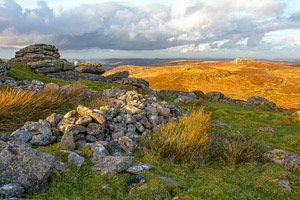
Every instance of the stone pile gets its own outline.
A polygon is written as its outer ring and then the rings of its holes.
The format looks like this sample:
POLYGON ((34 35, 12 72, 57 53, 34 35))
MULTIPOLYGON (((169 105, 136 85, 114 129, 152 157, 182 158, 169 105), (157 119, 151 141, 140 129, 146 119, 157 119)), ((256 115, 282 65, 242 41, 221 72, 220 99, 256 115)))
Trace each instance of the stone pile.
POLYGON ((53 78, 68 80, 78 80, 78 72, 75 71, 75 66, 71 63, 63 59, 60 59, 60 55, 57 48, 53 45, 43 44, 34 44, 36 45, 31 45, 20 50, 15 53, 15 58, 11 59, 12 62, 25 64, 30 65, 31 69, 36 73, 41 73, 53 78))
POLYGON ((7 63, 0 60, 0 84, 3 82, 5 82, 7 74, 10 68, 10 67, 7 63))
POLYGON ((76 62, 74 63, 75 67, 75 71, 78 72, 79 76, 79 78, 84 79, 90 80, 93 81, 105 81, 105 79, 101 74, 105 73, 105 71, 102 67, 101 69, 101 64, 92 64, 84 62, 76 62))

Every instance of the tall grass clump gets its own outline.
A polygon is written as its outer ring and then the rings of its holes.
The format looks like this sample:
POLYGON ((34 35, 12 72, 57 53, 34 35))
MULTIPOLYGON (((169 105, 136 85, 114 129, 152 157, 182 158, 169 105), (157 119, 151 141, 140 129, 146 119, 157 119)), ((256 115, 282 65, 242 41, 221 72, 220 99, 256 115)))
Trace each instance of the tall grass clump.
POLYGON ((240 134, 224 133, 214 133, 211 138, 207 149, 207 153, 210 154, 211 158, 216 160, 224 164, 229 165, 236 165, 253 161, 259 161, 263 160, 263 156, 262 156, 265 151, 262 145, 258 143, 253 141, 248 137, 244 136, 240 134))
POLYGON ((12 131, 18 128, 24 124, 24 122, 32 120, 44 119, 45 118, 52 113, 58 113, 65 112, 72 108, 76 102, 79 102, 82 98, 82 94, 79 89, 63 90, 51 88, 46 89, 36 94, 35 91, 23 91, 19 89, 6 88, 4 89, 0 89, 0 132, 8 131, 12 131))
POLYGON ((164 159, 172 162, 176 164, 191 165, 196 166, 202 161, 203 157, 203 153, 207 142, 209 138, 210 125, 209 121, 210 119, 210 115, 204 114, 203 109, 197 110, 199 111, 194 110, 189 114, 184 115, 177 121, 171 121, 167 123, 162 125, 157 131, 143 139, 143 152, 146 154, 153 154, 158 156, 164 159))

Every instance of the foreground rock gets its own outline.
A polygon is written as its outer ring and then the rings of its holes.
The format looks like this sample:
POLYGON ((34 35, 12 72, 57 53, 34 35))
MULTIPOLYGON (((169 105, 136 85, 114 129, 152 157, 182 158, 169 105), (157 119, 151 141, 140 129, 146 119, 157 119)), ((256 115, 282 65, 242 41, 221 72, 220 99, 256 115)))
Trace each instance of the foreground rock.
POLYGON ((68 80, 78 80, 78 72, 75 71, 75 66, 71 63, 63 59, 60 59, 60 55, 57 48, 53 45, 43 44, 34 44, 36 45, 31 45, 24 48, 20 50, 15 53, 15 58, 11 59, 12 62, 20 63, 25 64, 30 66, 32 70, 36 73, 41 73, 53 78, 68 80))
POLYGON ((0 187, 2 187, 2 193, 7 193, 11 197, 17 197, 21 190, 19 186, 23 188, 26 193, 37 191, 48 179, 51 172, 55 165, 56 158, 51 154, 36 150, 32 148, 28 145, 22 142, 17 141, 13 142, 0 142, 0 187), (15 184, 14 187, 7 185, 8 184, 15 184), (16 191, 15 194, 11 194, 12 191, 16 191))
POLYGON ((290 166, 288 167, 297 168, 300 166, 300 155, 294 153, 283 149, 275 149, 270 151, 269 151, 264 154, 264 156, 270 159, 275 163, 281 165, 290 166))
POLYGON ((101 171, 101 174, 106 174, 112 171, 114 171, 121 172, 126 170, 132 166, 134 162, 134 157, 130 156, 106 156, 102 158, 104 159, 99 160, 97 164, 92 167, 92 170, 99 171, 101 171))

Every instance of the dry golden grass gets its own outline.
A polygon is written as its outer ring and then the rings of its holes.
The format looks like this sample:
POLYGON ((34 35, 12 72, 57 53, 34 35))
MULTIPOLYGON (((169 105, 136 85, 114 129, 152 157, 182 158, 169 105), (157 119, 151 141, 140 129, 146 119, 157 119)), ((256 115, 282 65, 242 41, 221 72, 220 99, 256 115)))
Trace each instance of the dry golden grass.
POLYGON ((149 67, 141 66, 120 66, 105 73, 110 74, 119 71, 128 70, 130 73, 130 77, 142 78, 149 82, 151 88, 155 90, 172 89, 187 91, 200 90, 204 92, 219 91, 232 98, 241 99, 245 100, 249 97, 255 95, 264 97, 276 103, 279 107, 286 108, 293 108, 300 109, 300 67, 292 67, 287 64, 263 61, 255 61, 244 64, 237 64, 230 61, 185 61, 181 60, 149 67))
POLYGON ((52 113, 57 112, 61 112, 72 107, 74 103, 79 101, 82 97, 82 92, 78 89, 73 89, 66 91, 50 88, 44 90, 37 94, 33 91, 25 91, 9 88, 5 88, 7 89, 0 90, 0 131, 12 131, 18 128, 23 125, 27 121, 34 120, 43 119, 52 113))
POLYGON ((162 158, 170 161, 177 164, 181 164, 196 165, 200 163, 203 158, 203 151, 208 141, 210 126, 210 115, 204 114, 202 109, 198 111, 193 110, 190 115, 185 115, 180 118, 178 122, 172 121, 166 124, 162 125, 158 131, 154 133, 149 135, 143 142, 144 144, 144 148, 143 152, 146 154, 153 154, 157 155, 162 158))

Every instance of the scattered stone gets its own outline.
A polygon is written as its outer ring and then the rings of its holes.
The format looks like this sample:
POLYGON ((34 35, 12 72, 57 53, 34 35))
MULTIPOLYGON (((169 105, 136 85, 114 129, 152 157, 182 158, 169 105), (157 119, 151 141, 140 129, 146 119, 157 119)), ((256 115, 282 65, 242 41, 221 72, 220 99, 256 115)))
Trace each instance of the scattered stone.
POLYGON ((274 129, 271 127, 260 127, 258 131, 261 132, 274 132, 274 129))
POLYGON ((51 127, 57 127, 57 126, 62 119, 63 119, 63 115, 58 114, 54 113, 52 114, 45 119, 51 124, 51 127))
POLYGON ((276 108, 276 104, 262 97, 256 96, 252 96, 247 99, 247 103, 250 105, 256 105, 254 106, 261 105, 266 105, 271 107, 272 108, 276 108))
POLYGON ((94 120, 100 124, 103 124, 105 122, 105 118, 100 112, 100 111, 90 109, 81 105, 80 104, 77 108, 77 112, 82 116, 84 117, 89 116, 93 118, 94 120))
POLYGON ((7 74, 10 69, 9 63, 8 65, 7 63, 0 60, 0 83, 3 82, 5 82, 7 74))
POLYGON ((226 128, 230 128, 232 127, 228 124, 227 124, 220 120, 211 120, 211 122, 219 126, 228 127, 226 128))
POLYGON ((74 150, 75 148, 74 137, 72 132, 67 132, 69 131, 65 132, 62 138, 60 143, 63 145, 67 146, 70 150, 74 150))
POLYGON ((76 153, 72 152, 71 152, 68 157, 68 163, 76 165, 78 169, 80 169, 82 165, 83 165, 85 161, 84 157, 81 156, 76 153))
POLYGON ((17 141, 28 142, 32 139, 33 135, 27 130, 23 130, 19 129, 15 131, 11 134, 12 139, 17 141))
POLYGON ((67 165, 64 163, 60 161, 56 161, 55 164, 55 169, 57 169, 59 171, 65 171, 67 169, 67 165))
POLYGON ((102 142, 95 142, 97 143, 90 144, 91 148, 93 152, 93 156, 91 160, 94 162, 98 162, 104 158, 102 157, 108 156, 109 154, 105 147, 100 143, 102 142))
POLYGON ((103 159, 99 160, 99 162, 91 168, 93 169, 91 170, 101 171, 101 174, 106 174, 112 171, 114 171, 121 172, 126 170, 132 166, 134 162, 134 157, 130 156, 105 156, 107 157, 103 157, 103 159))
POLYGON ((144 176, 140 175, 134 175, 136 176, 132 176, 126 179, 126 182, 128 186, 136 185, 140 184, 144 184, 146 181, 144 176))
POLYGON ((218 101, 224 98, 225 96, 223 93, 219 92, 209 92, 205 94, 206 96, 209 100, 218 101))
POLYGON ((298 168, 300 164, 300 155, 294 153, 283 149, 276 149, 269 151, 264 154, 264 156, 270 159, 275 163, 281 165, 285 165, 294 168, 298 168))
POLYGON ((141 174, 144 170, 148 170, 149 171, 152 167, 153 166, 149 164, 139 163, 134 163, 133 166, 127 169, 126 172, 138 175, 139 174, 141 174))
POLYGON ((187 104, 195 100, 196 98, 193 96, 181 96, 181 95, 176 99, 173 101, 176 103, 180 103, 187 104))
POLYGON ((55 165, 56 158, 51 154, 44 152, 35 150, 25 143, 16 141, 6 143, 6 147, 1 150, 0 155, 0 184, 9 184, 11 183, 18 184, 23 187, 26 192, 32 192, 36 191, 47 181, 50 174, 55 165))
POLYGON ((24 191, 23 186, 22 188, 19 184, 13 183, 9 183, 11 184, 6 184, 1 187, 0 188, 0 196, 4 195, 5 198, 20 197, 24 191))
POLYGON ((33 136, 31 140, 30 141, 31 144, 38 146, 47 146, 54 143, 56 141, 56 137, 55 136, 51 136, 42 134, 38 135, 33 136))
POLYGON ((274 179, 269 181, 272 181, 270 182, 276 183, 283 187, 284 187, 285 190, 291 191, 293 189, 289 186, 291 185, 289 181, 288 180, 284 180, 274 179))
POLYGON ((170 184, 174 184, 179 185, 180 183, 175 180, 171 178, 166 177, 159 175, 155 175, 159 178, 165 183, 169 185, 170 184))

